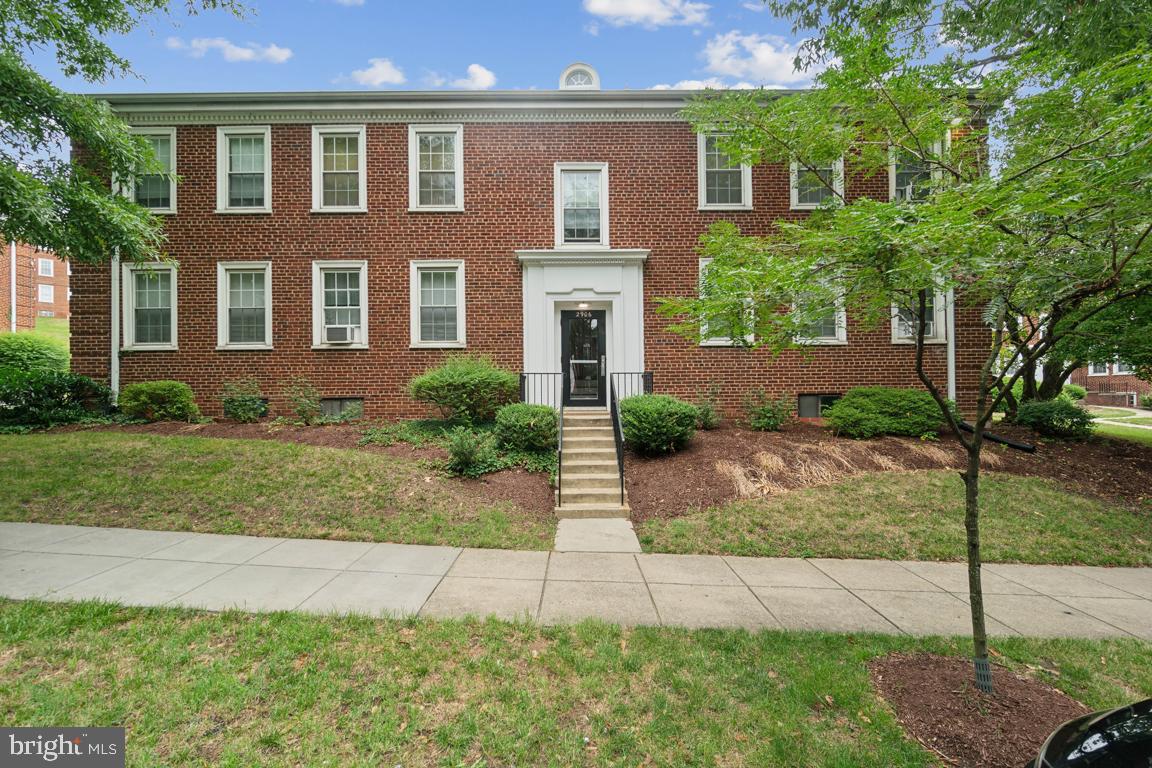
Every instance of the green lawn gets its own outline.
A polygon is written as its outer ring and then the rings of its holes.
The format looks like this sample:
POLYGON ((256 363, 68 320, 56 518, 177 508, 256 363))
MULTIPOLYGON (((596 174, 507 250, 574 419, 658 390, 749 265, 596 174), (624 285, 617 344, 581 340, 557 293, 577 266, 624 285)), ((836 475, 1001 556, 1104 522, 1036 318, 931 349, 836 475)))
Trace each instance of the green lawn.
POLYGON ((1111 418, 1128 417, 1132 415, 1131 411, 1127 409, 1103 407, 1092 406, 1088 406, 1087 409, 1094 418, 1111 418))
MULTIPOLYGON (((93 603, 59 604, 0 602, 0 625, 6 644, 0 656, 0 708, 8 725, 67 723, 128 726, 128 766, 468 766, 803 766, 899 768, 940 765, 931 754, 904 737, 892 714, 871 690, 864 663, 890 651, 929 651, 962 656, 970 651, 966 640, 715 630, 625 629, 599 624, 552 628, 494 622, 401 622, 285 614, 211 614, 159 609, 131 609, 93 603)), ((1042 678, 1093 708, 1111 707, 1152 694, 1152 646, 1136 641, 1045 641, 1006 639, 993 643, 997 661, 1042 678)))
POLYGON ((37 317, 35 327, 35 333, 51 338, 61 343, 67 347, 69 343, 69 320, 66 318, 61 318, 37 317))
POLYGON ((1098 435, 1114 438, 1133 441, 1152 446, 1152 430, 1126 427, 1117 425, 1096 423, 1094 426, 1094 433, 1098 435))
POLYGON ((1144 416, 1129 416, 1127 417, 1112 419, 1126 424, 1145 425, 1152 425, 1152 417, 1144 416))
POLYGON ((0 436, 0 520, 41 522, 258 535, 533 549, 551 548, 555 524, 550 515, 527 513, 509 503, 490 501, 459 481, 436 478, 437 471, 419 462, 370 452, 313 447, 272 441, 177 437, 96 431, 0 436))
MULTIPOLYGON (((674 519, 646 521, 637 527, 645 551, 766 556, 963 560, 965 556, 963 516, 963 485, 954 470, 862 474, 839 483, 789 492, 768 499, 737 502, 674 519)), ((1050 480, 986 473, 982 482, 982 546, 985 559, 991 562, 1069 563, 1101 565, 1152 565, 1152 516, 1069 493, 1050 480)))

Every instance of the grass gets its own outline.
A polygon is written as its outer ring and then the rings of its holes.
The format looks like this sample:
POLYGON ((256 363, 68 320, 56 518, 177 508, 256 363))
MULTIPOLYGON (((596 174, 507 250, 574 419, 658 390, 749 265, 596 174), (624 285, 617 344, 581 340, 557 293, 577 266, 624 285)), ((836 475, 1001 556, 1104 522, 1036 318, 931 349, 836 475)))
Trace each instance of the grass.
POLYGON ((532 549, 550 549, 554 533, 554 522, 524 513, 509 503, 482 500, 453 481, 430 481, 435 471, 416 461, 373 453, 258 440, 234 440, 88 431, 0 437, 0 520, 277 536, 532 549))
POLYGON ((1094 434, 1119 439, 1128 440, 1152 446, 1152 430, 1136 428, 1126 427, 1118 425, 1096 423, 1094 426, 1094 434))
MULTIPOLYGON (((798 490, 763 499, 736 502, 675 519, 646 521, 637 528, 645 551, 763 556, 963 560, 965 556, 963 513, 963 485, 954 470, 863 474, 838 483, 798 490)), ((1152 516, 1069 493, 1050 480, 1002 474, 985 474, 981 483, 983 507, 981 535, 984 559, 993 562, 1063 563, 1142 566, 1152 565, 1152 516)))
POLYGON ((1107 418, 1128 417, 1132 415, 1131 411, 1127 409, 1089 406, 1087 409, 1094 418, 1107 418))
POLYGON ((1152 425, 1152 417, 1142 416, 1130 416, 1126 417, 1123 417, 1112 419, 1126 424, 1143 425, 1152 425))
MULTIPOLYGON (((56 604, 0 602, 0 626, 6 641, 0 660, 0 699, 7 724, 77 723, 128 726, 128 766, 455 766, 774 765, 867 768, 925 768, 939 764, 932 755, 904 736, 890 709, 872 692, 864 663, 891 651, 927 651, 963 656, 970 650, 965 640, 722 630, 626 629, 595 623, 546 629, 526 624, 371 620, 286 614, 210 614, 160 609, 130 609, 95 603, 56 604)), ((1152 646, 1135 640, 1088 641, 995 640, 996 661, 1044 679, 1092 708, 1114 707, 1152 694, 1152 646)))
POLYGON ((35 325, 35 333, 52 339, 62 344, 67 347, 69 343, 69 321, 67 318, 43 317, 37 317, 35 325))

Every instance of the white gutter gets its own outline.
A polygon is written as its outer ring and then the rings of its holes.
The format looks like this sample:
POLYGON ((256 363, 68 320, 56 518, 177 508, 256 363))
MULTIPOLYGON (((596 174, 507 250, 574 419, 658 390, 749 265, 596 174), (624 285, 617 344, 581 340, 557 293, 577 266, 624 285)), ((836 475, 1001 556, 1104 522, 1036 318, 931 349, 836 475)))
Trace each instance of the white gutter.
POLYGON ((947 395, 950 400, 955 401, 957 396, 956 367, 956 331, 954 297, 954 290, 950 289, 947 294, 946 301, 946 330, 947 352, 947 395))
POLYGON ((120 368, 119 349, 120 331, 120 302, 121 292, 120 281, 121 275, 119 249, 115 246, 111 261, 111 305, 110 328, 110 362, 109 383, 114 395, 118 396, 119 392, 120 368))
POLYGON ((16 305, 17 299, 17 248, 15 240, 10 241, 10 298, 10 331, 15 332, 17 329, 17 309, 16 305))

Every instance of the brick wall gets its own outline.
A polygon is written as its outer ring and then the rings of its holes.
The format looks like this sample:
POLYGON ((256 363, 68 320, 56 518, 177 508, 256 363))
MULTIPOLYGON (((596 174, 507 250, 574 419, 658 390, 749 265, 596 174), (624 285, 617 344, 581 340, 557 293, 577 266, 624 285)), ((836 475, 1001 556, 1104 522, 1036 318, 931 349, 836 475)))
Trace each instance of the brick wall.
MULTIPOLYGON (((777 359, 764 352, 698 347, 665 330, 666 321, 655 314, 655 297, 694 292, 698 273, 697 239, 712 220, 731 219, 749 233, 768 233, 775 220, 807 215, 789 210, 788 169, 767 165, 753 168, 753 212, 698 212, 696 137, 685 123, 467 123, 464 132, 465 211, 461 213, 408 212, 407 125, 371 122, 367 127, 368 214, 312 214, 311 209, 311 128, 301 123, 272 126, 273 215, 215 215, 215 127, 180 125, 178 134, 179 214, 166 218, 171 256, 179 262, 179 352, 122 352, 122 383, 157 378, 183 379, 193 387, 207 413, 219 414, 218 396, 224 380, 255 375, 277 406, 278 382, 291 375, 307 376, 328 396, 364 396, 368 416, 406 415, 422 412, 404 393, 407 380, 443 359, 444 351, 409 349, 409 261, 413 259, 465 259, 468 351, 490 355, 499 364, 518 371, 522 362, 521 272, 515 249, 553 247, 553 162, 609 162, 611 247, 651 249, 645 272, 645 366, 655 372, 656 390, 691 398, 715 380, 728 410, 735 410, 748 390, 763 388, 770 393, 838 392, 857 384, 915 385, 912 347, 891 344, 888 328, 868 332, 849 317, 849 346, 786 353, 777 359), (312 350, 311 265, 312 259, 362 259, 368 261, 368 350, 312 350), (272 261, 273 351, 216 351, 216 262, 220 260, 268 260, 272 261)), ((108 377, 109 289, 108 265, 73 268, 73 370, 100 377, 108 377)), ((957 311, 960 399, 971 397, 987 340, 975 308, 957 311)), ((848 167, 847 197, 888 196, 887 177, 862 178, 848 167)), ((928 350, 929 365, 943 386, 945 347, 928 350)))
MULTIPOLYGON (((18 242, 16 249, 16 330, 30 330, 34 328, 37 316, 42 311, 52 311, 55 317, 68 317, 68 280, 66 263, 56 258, 52 252, 18 242), (38 287, 41 283, 54 285, 54 302, 47 304, 38 301, 38 287), (39 277, 37 261, 40 257, 53 260, 53 277, 39 277)), ((2 330, 7 332, 11 327, 11 255, 10 244, 4 244, 2 267, 0 271, 0 314, 2 330)))
POLYGON ((1152 383, 1144 381, 1131 374, 1113 374, 1111 364, 1107 375, 1089 375, 1087 367, 1075 370, 1069 378, 1069 382, 1084 387, 1088 390, 1087 402, 1091 404, 1110 405, 1132 404, 1132 398, 1123 396, 1135 392, 1138 396, 1152 394, 1152 383))
POLYGON ((40 317, 46 316, 60 318, 68 318, 70 309, 69 302, 69 283, 68 264, 51 252, 30 246, 18 246, 18 255, 28 261, 32 278, 31 292, 35 305, 35 316, 40 317), (52 285, 52 302, 40 301, 39 290, 40 285, 52 285), (52 263, 52 276, 40 275, 40 259, 46 259, 52 263))

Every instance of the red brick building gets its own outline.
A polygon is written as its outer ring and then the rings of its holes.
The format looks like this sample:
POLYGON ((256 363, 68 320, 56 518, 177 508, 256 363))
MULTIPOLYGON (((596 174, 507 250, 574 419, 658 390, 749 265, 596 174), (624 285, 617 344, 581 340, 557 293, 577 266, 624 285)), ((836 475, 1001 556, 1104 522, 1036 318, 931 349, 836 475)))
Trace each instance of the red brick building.
MULTIPOLYGON (((74 271, 73 370, 120 383, 168 377, 189 382, 207 413, 218 413, 223 382, 254 375, 277 407, 285 377, 306 376, 329 398, 362 399, 366 416, 393 416, 422 412, 406 395, 406 382, 455 351, 484 354, 512 371, 571 373, 568 396, 578 403, 601 399, 611 373, 652 371, 656 391, 691 398, 713 385, 731 411, 754 389, 801 398, 802 410, 818 409, 818 399, 860 384, 917 385, 906 324, 895 316, 891 328, 869 329, 840 312, 815 327, 809 344, 777 357, 736 347, 721 338, 698 345, 668 331, 656 308, 656 298, 695 292, 701 270, 697 239, 714 220, 731 219, 747 233, 768 233, 777 220, 806 216, 828 191, 810 173, 779 165, 732 166, 707 137, 698 137, 679 113, 691 93, 661 91, 601 91, 590 68, 574 64, 559 91, 127 95, 105 97, 181 178, 178 186, 162 176, 143 177, 126 191, 165 217, 172 263, 144 269, 129 265, 78 266, 74 271)), ((988 338, 976 308, 951 305, 944 295, 934 298, 929 365, 943 383, 951 360, 955 393, 962 403, 972 398, 988 338)), ((826 169, 849 199, 902 193, 895 182, 916 175, 913 167, 866 179, 849 165, 826 169)))
POLYGON ((5 264, 0 279, 0 314, 4 319, 3 331, 32 330, 35 326, 37 317, 54 317, 67 318, 69 314, 69 265, 50 251, 21 243, 8 243, 5 249, 5 264))
POLYGON ((1090 404, 1105 405, 1135 406, 1140 405, 1141 397, 1152 393, 1152 384, 1136 377, 1131 367, 1121 362, 1094 363, 1074 371, 1069 378, 1070 383, 1082 386, 1087 390, 1086 402, 1090 404))

